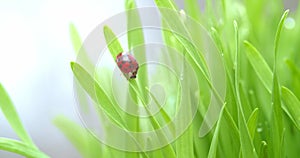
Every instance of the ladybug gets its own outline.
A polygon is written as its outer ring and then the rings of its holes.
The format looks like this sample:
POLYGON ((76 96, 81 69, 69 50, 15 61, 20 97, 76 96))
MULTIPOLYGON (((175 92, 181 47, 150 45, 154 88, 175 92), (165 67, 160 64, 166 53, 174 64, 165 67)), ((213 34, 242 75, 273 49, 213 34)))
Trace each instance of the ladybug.
POLYGON ((119 68, 127 79, 132 79, 136 78, 137 73, 139 68, 139 66, 136 60, 133 55, 132 55, 128 53, 119 53, 116 58, 116 61, 119 68))

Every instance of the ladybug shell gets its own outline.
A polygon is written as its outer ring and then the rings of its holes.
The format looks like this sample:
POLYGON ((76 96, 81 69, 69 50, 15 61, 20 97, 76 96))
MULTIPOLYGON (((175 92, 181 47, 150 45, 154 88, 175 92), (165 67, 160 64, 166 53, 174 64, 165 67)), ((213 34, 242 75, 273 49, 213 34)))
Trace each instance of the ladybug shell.
POLYGON ((128 80, 130 78, 136 78, 136 76, 139 66, 136 60, 133 55, 132 55, 128 53, 121 53, 117 55, 117 57, 116 61, 119 68, 128 80))

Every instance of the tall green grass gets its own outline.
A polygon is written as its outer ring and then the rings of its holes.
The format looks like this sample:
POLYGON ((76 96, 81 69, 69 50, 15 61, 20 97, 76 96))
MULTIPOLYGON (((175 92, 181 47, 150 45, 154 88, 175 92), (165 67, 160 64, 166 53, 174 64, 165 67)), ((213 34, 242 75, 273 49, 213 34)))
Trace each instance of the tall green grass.
MULTIPOLYGON (((196 0, 184 0, 185 6, 184 10, 187 15, 204 26, 214 41, 215 45, 223 59, 226 73, 226 96, 217 122, 211 131, 203 137, 199 137, 199 129, 208 107, 199 107, 193 122, 185 132, 174 142, 161 149, 141 153, 137 152, 133 153, 119 151, 100 143, 98 151, 105 155, 127 157, 250 157, 297 157, 297 151, 300 144, 299 117, 300 113, 299 90, 299 67, 298 54, 299 48, 297 44, 300 28, 299 22, 300 10, 294 12, 284 11, 283 2, 279 0, 272 2, 265 0, 246 0, 242 1, 232 0, 225 0, 218 2, 207 0, 205 10, 201 10, 196 0), (285 21, 288 16, 297 22, 293 29, 287 30, 285 26, 285 21)), ((171 32, 163 30, 164 44, 182 52, 187 61, 195 68, 198 77, 203 79, 199 82, 208 90, 213 90, 206 62, 202 56, 188 41, 171 32)), ((153 77, 144 72, 138 76, 144 79, 127 81, 132 89, 130 93, 139 103, 144 104, 147 91, 143 86, 147 86, 147 79, 153 77)), ((197 28, 189 28, 188 23, 179 20, 180 16, 175 15, 162 23, 166 26, 175 25, 176 28, 186 28, 187 33, 201 41, 197 28)), ((104 32, 109 49, 114 59, 116 54, 123 50, 109 26, 105 26, 104 32)), ((128 39, 129 49, 144 43, 142 28, 137 30, 128 30, 128 39)), ((162 8, 167 8, 179 12, 178 8, 172 0, 159 1, 155 0, 156 5, 161 9, 162 17, 165 13, 162 8)), ((138 12, 131 12, 128 16, 127 25, 141 25, 140 19, 145 17, 138 17, 138 12)), ((136 131, 140 131, 144 128, 138 117, 133 120, 127 121, 124 126, 133 124, 136 131)), ((162 120, 154 117, 151 122, 154 129, 161 127, 162 120)), ((201 106, 205 106, 211 96, 200 94, 201 106)), ((126 9, 132 9, 136 7, 133 1, 127 0, 126 9)), ((164 109, 159 112, 169 119, 168 109, 164 109)), ((145 52, 133 52, 137 57, 145 52)), ((73 41, 77 41, 78 35, 73 35, 73 41)), ((192 100, 185 105, 197 104, 192 100)), ((79 43, 73 42, 74 46, 79 48, 79 43)), ((106 110, 108 116, 114 111, 106 110)), ((87 81, 76 77, 79 82, 87 81)), ((77 70, 73 69, 74 74, 78 74, 77 70)), ((160 75, 161 80, 167 79, 160 75)), ((102 94, 99 99, 105 99, 102 94)), ((178 85, 174 84, 175 90, 178 85)), ((126 115, 121 117, 126 119, 126 115)))
MULTIPOLYGON (((184 133, 174 141, 159 149, 150 151, 126 152, 113 148, 102 143, 89 133, 87 129, 62 116, 55 118, 54 123, 76 147, 84 158, 109 157, 209 157, 297 157, 300 144, 300 64, 299 59, 300 21, 300 8, 293 12, 285 11, 282 0, 240 0, 206 1, 205 10, 201 10, 196 0, 184 0, 184 10, 187 16, 204 26, 213 41, 224 64, 226 79, 226 92, 225 99, 217 97, 222 106, 216 123, 206 135, 199 135, 199 130, 205 117, 211 97, 219 95, 212 83, 208 66, 202 53, 197 50, 191 42, 167 30, 161 30, 164 44, 177 50, 193 68, 197 75, 198 83, 204 92, 199 94, 187 78, 191 75, 185 71, 185 66, 176 66, 176 58, 171 54, 166 57, 162 56, 162 62, 172 58, 175 69, 184 74, 180 85, 189 87, 187 91, 180 95, 182 88, 174 79, 167 84, 171 85, 168 91, 172 95, 167 97, 179 101, 182 94, 185 98, 185 105, 187 109, 199 104, 195 117, 184 133), (287 18, 295 20, 296 24, 293 28, 285 27, 287 18)), ((166 104, 172 104, 173 108, 163 108, 154 116, 149 118, 148 122, 137 116, 133 117, 126 114, 121 110, 112 94, 109 79, 110 75, 100 81, 87 71, 85 67, 75 62, 71 62, 71 67, 76 80, 91 99, 98 103, 102 113, 106 115, 111 121, 126 130, 139 132, 161 128, 166 123, 171 122, 178 109, 176 103, 167 100, 166 104)), ((195 26, 189 26, 188 22, 183 20, 176 3, 172 0, 155 0, 156 5, 160 9, 162 17, 168 17, 168 20, 163 20, 161 24, 168 28, 180 29, 191 37, 192 41, 198 41, 197 45, 204 45, 205 41, 201 38, 201 34, 195 26), (167 8, 176 12, 173 16, 168 15, 163 8, 167 8)), ((133 98, 135 102, 144 107, 149 115, 151 113, 145 104, 152 99, 160 107, 156 97, 149 89, 150 79, 168 80, 169 76, 163 74, 149 76, 147 68, 140 70, 137 79, 128 81, 128 98, 133 98)), ((5 110, 0 102, 2 110, 20 138, 26 144, 26 148, 20 143, 3 138, 2 149, 33 157, 43 153, 38 151, 24 130, 19 120, 8 116, 16 116, 14 110, 5 110), (14 146, 5 145, 13 142, 14 146)), ((129 50, 145 43, 143 28, 139 28, 142 19, 148 17, 140 17, 137 11, 135 1, 127 0, 125 4, 126 9, 132 9, 127 14, 127 28, 138 28, 127 32, 129 50)), ((117 54, 123 51, 123 46, 109 26, 104 26, 103 31, 111 56, 114 60, 117 54)), ((70 24, 70 34, 75 52, 79 51, 82 46, 82 41, 74 25, 70 24)), ((146 60, 145 49, 140 52, 132 52, 138 60, 146 60)), ((103 122, 103 126, 107 137, 117 137, 110 134, 110 127, 103 122)), ((165 133, 156 133, 162 142, 167 141, 165 133)), ((176 133, 178 128, 176 124, 169 128, 170 133, 176 133)), ((146 138, 147 144, 151 146, 154 141, 150 138, 146 138)), ((143 149, 145 148, 136 140, 135 145, 143 149)), ((0 96, 6 98, 7 94, 2 92, 0 96)), ((190 113, 186 113, 186 117, 181 119, 190 118, 190 113)), ((88 64, 88 57, 84 56, 86 60, 88 64)), ((10 102, 4 103, 10 106, 10 102)), ((185 123, 183 119, 179 123, 185 123)), ((120 138, 120 141, 127 141, 120 138)))

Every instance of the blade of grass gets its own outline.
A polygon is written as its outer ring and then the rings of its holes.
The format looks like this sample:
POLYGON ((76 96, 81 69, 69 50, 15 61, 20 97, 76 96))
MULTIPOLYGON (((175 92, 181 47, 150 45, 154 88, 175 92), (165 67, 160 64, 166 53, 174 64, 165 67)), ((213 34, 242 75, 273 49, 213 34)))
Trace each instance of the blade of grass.
POLYGON ((85 129, 67 118, 62 116, 57 116, 53 121, 54 125, 60 129, 69 140, 76 148, 79 152, 84 158, 101 157, 109 157, 109 153, 104 154, 104 150, 101 147, 101 145, 99 141, 89 133, 88 133, 87 129, 85 129))
POLYGON ((268 155, 267 152, 268 154, 267 149, 267 143, 265 141, 261 141, 260 150, 260 158, 264 158, 268 157, 268 155))
POLYGON ((26 143, 31 147, 35 149, 37 149, 37 148, 28 134, 23 126, 21 121, 15 108, 8 94, 2 85, 1 83, 0 85, 0 97, 1 95, 0 102, 0 107, 4 115, 8 121, 10 125, 19 137, 20 139, 26 143))
POLYGON ((221 112, 219 116, 219 119, 215 128, 214 134, 212 139, 208 155, 208 158, 216 158, 217 154, 218 143, 219 137, 220 128, 223 116, 223 112, 226 105, 227 104, 224 104, 221 110, 221 112))
POLYGON ((282 157, 283 155, 283 145, 282 147, 284 134, 283 133, 283 120, 281 104, 281 97, 277 75, 277 59, 278 55, 277 54, 280 36, 284 22, 286 18, 289 11, 290 10, 286 10, 282 16, 278 25, 275 37, 274 46, 274 52, 275 56, 274 59, 273 78, 272 99, 273 110, 272 114, 273 118, 272 121, 272 125, 273 131, 271 136, 272 138, 272 145, 270 149, 271 154, 272 152, 272 157, 282 157))
POLYGON ((103 30, 106 41, 107 44, 111 54, 113 58, 113 59, 117 59, 116 58, 118 54, 123 52, 123 51, 122 47, 118 41, 117 37, 116 36, 113 32, 108 26, 104 26, 103 30))
POLYGON ((300 70, 295 64, 293 61, 288 59, 288 60, 285 61, 285 62, 288 66, 292 72, 293 76, 292 77, 292 90, 294 91, 295 95, 299 97, 300 95, 300 81, 299 83, 300 77, 300 70))
POLYGON ((272 85, 272 72, 270 68, 259 52, 250 42, 246 41, 244 41, 244 45, 248 48, 248 51, 246 51, 246 54, 249 61, 257 75, 265 87, 268 92, 271 93, 272 85))
MULTIPOLYGON (((194 157, 193 142, 193 125, 191 124, 180 137, 176 140, 175 144, 176 148, 176 157, 179 158, 183 158, 187 157, 192 158, 194 157)), ((191 96, 191 92, 185 90, 181 93, 184 93, 185 95, 182 101, 183 102, 184 102, 185 107, 183 108, 187 109, 185 113, 186 113, 186 116, 183 118, 181 118, 177 125, 181 127, 184 127, 184 124, 190 120, 192 120, 192 109, 191 96)), ((191 87, 190 86, 189 82, 182 82, 182 86, 189 87, 191 87)), ((186 68, 184 64, 183 66, 183 73, 186 68)), ((177 105, 178 108, 181 105, 177 105)))
POLYGON ((250 134, 250 136, 252 139, 252 140, 254 139, 254 135, 257 127, 257 122, 258 118, 259 110, 258 108, 255 108, 251 114, 247 122, 247 126, 250 134))
MULTIPOLYGON (((100 105, 100 107, 110 119, 121 127, 125 130, 129 130, 126 123, 121 116, 120 113, 114 104, 114 102, 108 97, 106 93, 98 84, 86 70, 78 64, 74 62, 71 62, 71 67, 74 74, 76 78, 79 82, 82 87, 89 95, 97 105, 97 106, 100 105)), ((133 135, 129 134, 129 135, 133 140, 137 147, 142 150, 143 149, 134 137, 133 135)), ((146 153, 142 151, 143 156, 148 157, 146 153)))
POLYGON ((291 91, 287 88, 286 87, 282 87, 281 89, 282 95, 282 99, 284 102, 285 103, 284 106, 288 115, 296 127, 300 130, 300 102, 298 98, 294 95, 292 91, 291 91))
POLYGON ((25 143, 18 141, 10 139, 4 138, 0 138, 0 150, 3 150, 15 153, 29 158, 50 158, 50 157, 46 155, 40 151, 39 151, 35 148, 32 147, 25 143))
POLYGON ((185 9, 187 13, 187 15, 188 15, 194 19, 194 20, 199 21, 200 21, 200 16, 201 16, 199 4, 197 0, 184 0, 184 3, 185 9))
MULTIPOLYGON (((129 50, 132 50, 135 57, 136 57, 137 61, 146 62, 146 51, 144 46, 144 37, 141 20, 137 9, 134 0, 126 0, 125 3, 126 8, 127 12, 127 28, 128 46, 129 50)), ((141 92, 144 97, 146 103, 150 102, 149 101, 149 98, 146 92, 145 88, 148 84, 148 72, 147 67, 143 67, 139 72, 137 78, 138 76, 138 84, 141 92)))
POLYGON ((76 54, 77 55, 79 51, 82 46, 82 41, 78 32, 74 24, 72 23, 70 23, 69 28, 71 40, 73 47, 74 50, 76 54))
POLYGON ((105 92, 98 84, 88 72, 82 67, 78 64, 74 62, 71 62, 71 67, 74 74, 76 78, 79 82, 82 87, 97 104, 100 105, 105 112, 109 117, 111 119, 118 124, 122 126, 124 126, 124 122, 110 99, 105 92), (98 95, 100 97, 101 95, 101 98, 98 99, 98 95))
MULTIPOLYGON (((122 50, 121 44, 120 44, 115 35, 110 28, 106 26, 105 28, 104 26, 104 32, 107 43, 110 51, 111 55, 115 58, 119 51, 122 50), (113 43, 109 42, 110 40, 111 42, 113 38, 113 43)), ((140 99, 140 100, 145 107, 146 108, 146 112, 152 117, 149 118, 154 129, 159 129, 160 127, 159 123, 157 121, 154 117, 151 116, 151 113, 146 106, 145 96, 142 96, 144 95, 140 93, 138 84, 137 84, 136 80, 129 80, 129 85, 132 90, 132 94, 130 95, 136 96, 136 98, 140 99)), ((165 156, 174 157, 176 157, 175 153, 171 145, 170 144, 166 146, 166 150, 164 150, 164 152, 165 156)), ((158 134, 157 132, 158 137, 165 141, 165 137, 164 134, 159 132, 158 134)))
POLYGON ((250 133, 247 127, 242 105, 241 104, 239 83, 240 77, 240 64, 239 45, 239 34, 238 25, 236 21, 233 22, 234 25, 236 45, 235 62, 235 83, 235 96, 237 101, 238 111, 238 120, 240 135, 241 149, 243 157, 246 157, 253 158, 257 157, 257 154, 254 147, 252 140, 250 136, 250 133))

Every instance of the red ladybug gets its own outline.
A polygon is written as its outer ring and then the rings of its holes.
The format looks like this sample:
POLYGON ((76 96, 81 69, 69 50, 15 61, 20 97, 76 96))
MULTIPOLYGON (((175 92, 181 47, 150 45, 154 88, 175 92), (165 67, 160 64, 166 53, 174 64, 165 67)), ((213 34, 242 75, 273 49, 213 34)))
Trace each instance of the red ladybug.
POLYGON ((128 53, 119 53, 117 56, 116 61, 119 68, 127 79, 132 79, 136 78, 137 73, 139 68, 139 66, 136 60, 133 55, 132 55, 128 53))

